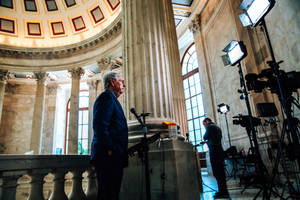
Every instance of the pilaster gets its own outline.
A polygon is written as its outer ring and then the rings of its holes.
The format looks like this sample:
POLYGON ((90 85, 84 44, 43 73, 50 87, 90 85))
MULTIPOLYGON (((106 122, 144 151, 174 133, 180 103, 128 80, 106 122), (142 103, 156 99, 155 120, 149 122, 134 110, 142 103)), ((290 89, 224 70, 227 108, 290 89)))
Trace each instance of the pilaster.
POLYGON ((191 25, 190 23, 189 28, 193 34, 195 44, 196 54, 197 52, 198 65, 200 77, 201 85, 206 87, 202 87, 203 93, 207 95, 203 95, 204 106, 206 115, 216 120, 216 111, 214 105, 216 105, 214 101, 213 94, 213 92, 211 80, 211 74, 209 68, 207 56, 207 53, 202 32, 201 25, 201 19, 199 15, 197 15, 193 21, 192 19, 191 25))
POLYGON ((6 70, 0 70, 0 122, 1 124, 2 111, 4 98, 5 90, 6 81, 9 79, 9 75, 10 73, 6 70))

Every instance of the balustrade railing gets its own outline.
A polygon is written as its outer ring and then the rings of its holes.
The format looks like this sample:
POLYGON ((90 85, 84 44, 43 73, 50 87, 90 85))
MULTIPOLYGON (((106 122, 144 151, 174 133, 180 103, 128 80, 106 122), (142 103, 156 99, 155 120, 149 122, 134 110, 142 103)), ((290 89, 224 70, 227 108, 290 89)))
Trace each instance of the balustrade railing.
POLYGON ((29 194, 26 200, 46 200, 43 193, 44 179, 50 172, 53 176, 53 188, 49 200, 96 200, 97 194, 97 184, 95 171, 89 163, 89 155, 0 155, 0 200, 16 200, 16 195, 18 183, 18 179, 24 175, 28 175, 30 178, 30 185, 29 194), (72 176, 72 184, 71 191, 68 196, 65 192, 66 173, 71 172, 72 176), (84 193, 82 185, 83 173, 87 172, 87 187, 84 193))

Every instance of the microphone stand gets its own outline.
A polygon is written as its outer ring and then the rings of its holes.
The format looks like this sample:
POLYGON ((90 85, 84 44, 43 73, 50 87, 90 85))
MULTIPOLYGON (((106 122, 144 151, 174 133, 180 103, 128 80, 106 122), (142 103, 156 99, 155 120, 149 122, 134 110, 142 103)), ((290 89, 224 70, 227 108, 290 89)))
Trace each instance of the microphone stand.
POLYGON ((137 114, 134 108, 131 108, 130 110, 135 116, 141 125, 142 127, 143 133, 143 137, 142 141, 143 145, 143 152, 142 161, 144 161, 145 172, 146 190, 146 200, 151 200, 150 180, 149 165, 149 161, 148 156, 149 146, 147 140, 147 136, 148 130, 146 124, 146 116, 148 116, 151 114, 149 113, 144 113, 144 111, 140 114, 142 115, 137 115, 137 114), (140 116, 142 116, 142 121, 140 117, 140 116))

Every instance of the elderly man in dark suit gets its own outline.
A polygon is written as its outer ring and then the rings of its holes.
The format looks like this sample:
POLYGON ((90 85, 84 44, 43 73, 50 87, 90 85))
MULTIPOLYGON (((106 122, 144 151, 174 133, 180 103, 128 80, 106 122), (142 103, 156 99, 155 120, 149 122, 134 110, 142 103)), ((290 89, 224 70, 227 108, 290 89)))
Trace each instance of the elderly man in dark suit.
POLYGON ((107 72, 103 78, 103 82, 105 90, 99 95, 94 104, 93 113, 93 125, 94 135, 92 143, 91 162, 95 167, 97 175, 98 185, 98 200, 118 200, 119 198, 120 189, 123 175, 123 168, 127 166, 128 160, 127 154, 128 142, 128 131, 127 122, 122 108, 117 98, 124 92, 125 86, 124 81, 120 73, 112 72, 107 72))

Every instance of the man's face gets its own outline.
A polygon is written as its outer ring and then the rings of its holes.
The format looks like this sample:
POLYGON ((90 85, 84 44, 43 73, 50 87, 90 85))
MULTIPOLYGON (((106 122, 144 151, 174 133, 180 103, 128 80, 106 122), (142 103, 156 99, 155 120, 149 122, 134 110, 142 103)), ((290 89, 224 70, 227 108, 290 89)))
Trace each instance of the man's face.
POLYGON ((203 124, 205 128, 209 123, 207 122, 209 121, 204 121, 203 124))
POLYGON ((123 93, 124 93, 125 88, 126 86, 124 82, 124 80, 121 75, 118 75, 117 78, 117 80, 112 80, 111 83, 113 90, 113 91, 117 96, 118 97, 123 93))

